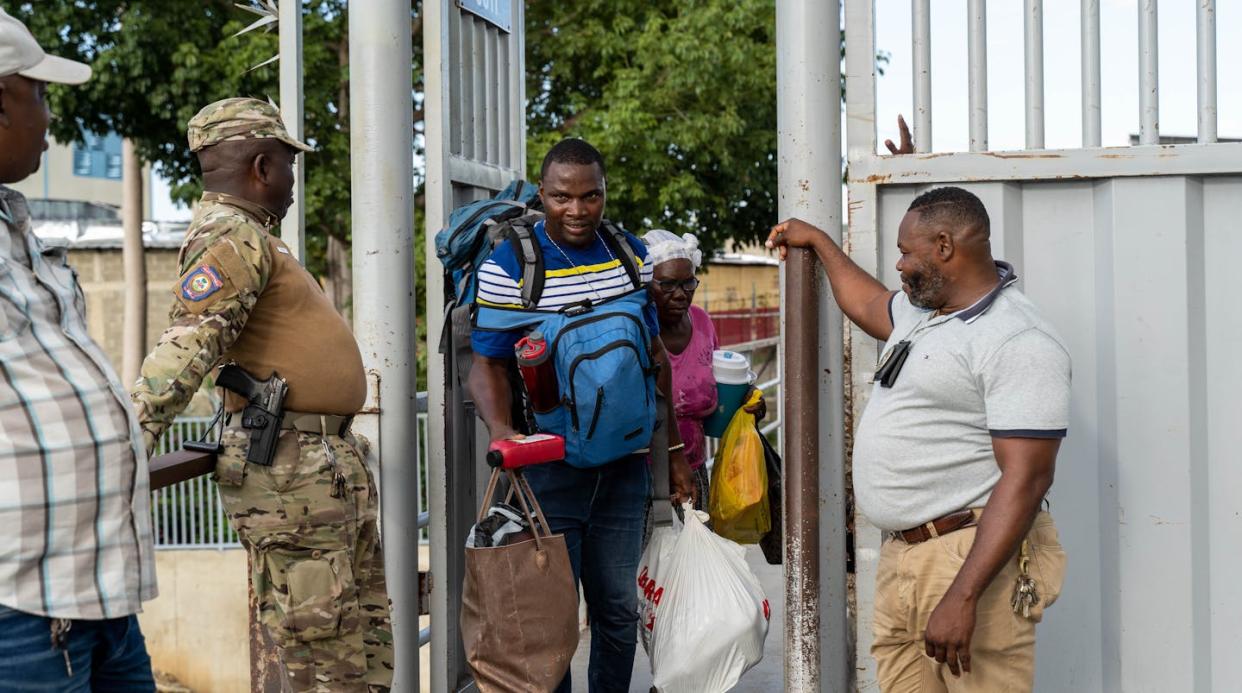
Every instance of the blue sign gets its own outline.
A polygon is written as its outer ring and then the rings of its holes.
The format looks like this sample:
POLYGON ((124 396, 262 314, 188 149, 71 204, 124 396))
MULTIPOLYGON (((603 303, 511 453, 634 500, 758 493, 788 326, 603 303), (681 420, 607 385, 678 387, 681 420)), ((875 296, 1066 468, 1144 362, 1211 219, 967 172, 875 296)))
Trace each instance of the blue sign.
POLYGON ((494 25, 506 33, 511 32, 512 18, 512 0, 457 0, 457 4, 460 8, 477 16, 494 25))

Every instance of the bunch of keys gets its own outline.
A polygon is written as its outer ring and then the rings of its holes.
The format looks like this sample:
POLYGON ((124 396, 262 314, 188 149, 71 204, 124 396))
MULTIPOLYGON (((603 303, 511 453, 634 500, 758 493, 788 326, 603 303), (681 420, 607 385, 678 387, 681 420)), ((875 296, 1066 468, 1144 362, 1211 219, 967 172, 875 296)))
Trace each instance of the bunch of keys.
POLYGON ((341 471, 334 453, 326 438, 322 437, 321 442, 326 456, 333 470, 333 475, 331 497, 338 499, 343 498, 345 494, 348 481, 345 476, 341 471))
POLYGON ((1028 542, 1024 540, 1021 546, 1019 558, 1019 569, 1020 573, 1016 581, 1015 590, 1011 602, 1014 613, 1029 619, 1031 615, 1031 609, 1041 601, 1034 581, 1029 574, 1030 551, 1028 542))

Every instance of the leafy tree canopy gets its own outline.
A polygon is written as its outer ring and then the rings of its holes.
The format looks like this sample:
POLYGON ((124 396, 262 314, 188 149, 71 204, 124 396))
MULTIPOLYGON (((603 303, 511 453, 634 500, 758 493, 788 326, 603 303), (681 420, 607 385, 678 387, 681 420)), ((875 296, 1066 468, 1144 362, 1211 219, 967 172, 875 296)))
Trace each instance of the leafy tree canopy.
POLYGON ((719 247, 728 239, 744 242, 758 239, 777 218, 775 9, 772 0, 576 0, 572 3, 539 1, 527 3, 529 170, 536 174, 543 155, 552 144, 567 136, 582 137, 599 148, 608 162, 609 217, 621 221, 634 230, 656 227, 698 234, 705 247, 719 247))
MULTIPOLYGON (((251 69, 279 53, 277 32, 256 31, 234 36, 257 17, 238 8, 232 0, 77 0, 63 3, 42 1, 19 5, 15 11, 50 52, 87 62, 94 70, 94 77, 84 86, 51 88, 51 107, 57 115, 52 134, 60 141, 80 140, 82 129, 97 133, 115 132, 134 141, 140 157, 156 165, 171 181, 175 199, 189 203, 200 194, 197 161, 186 145, 186 123, 207 103, 234 96, 250 96, 279 103, 279 63, 251 69)), ((305 136, 318 150, 305 158, 307 239, 310 267, 323 273, 325 242, 329 234, 348 241, 350 234, 350 182, 348 111, 348 31, 345 0, 306 0, 303 21, 303 52, 305 136)), ((421 36, 416 36, 415 84, 421 90, 421 36)), ((418 31, 419 1, 412 8, 411 31, 418 31)))

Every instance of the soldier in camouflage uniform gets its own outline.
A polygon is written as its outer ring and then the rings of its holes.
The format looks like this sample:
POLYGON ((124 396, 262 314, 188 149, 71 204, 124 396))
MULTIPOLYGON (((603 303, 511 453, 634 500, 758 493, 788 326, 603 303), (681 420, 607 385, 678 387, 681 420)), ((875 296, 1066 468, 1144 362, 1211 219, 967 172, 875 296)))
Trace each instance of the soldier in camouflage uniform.
MULTIPOLYGON (((145 363, 133 396, 148 452, 214 368, 233 361, 258 380, 277 373, 288 382, 286 412, 273 465, 246 464, 249 436, 234 416, 224 432, 215 476, 230 520, 250 554, 253 584, 263 622, 277 645, 293 691, 346 691, 387 690, 392 679, 392 638, 377 521, 377 491, 363 458, 367 452, 349 432, 349 421, 365 400, 366 382, 358 348, 349 327, 316 282, 272 232, 291 203, 295 152, 311 148, 288 135, 275 108, 258 100, 234 98, 208 105, 189 122, 188 142, 202 164, 205 191, 179 255, 180 270, 168 327, 145 363)), ((226 411, 235 412, 244 406, 240 396, 225 392, 226 411)))

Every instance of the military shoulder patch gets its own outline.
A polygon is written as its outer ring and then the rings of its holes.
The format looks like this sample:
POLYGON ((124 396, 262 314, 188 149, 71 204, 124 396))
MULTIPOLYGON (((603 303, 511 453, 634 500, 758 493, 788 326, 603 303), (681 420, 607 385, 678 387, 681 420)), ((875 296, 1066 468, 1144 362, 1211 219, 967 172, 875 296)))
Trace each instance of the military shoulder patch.
POLYGON ((224 283, 218 271, 210 265, 202 265, 190 272, 181 283, 181 295, 185 300, 193 302, 201 301, 211 296, 223 287, 224 283))

